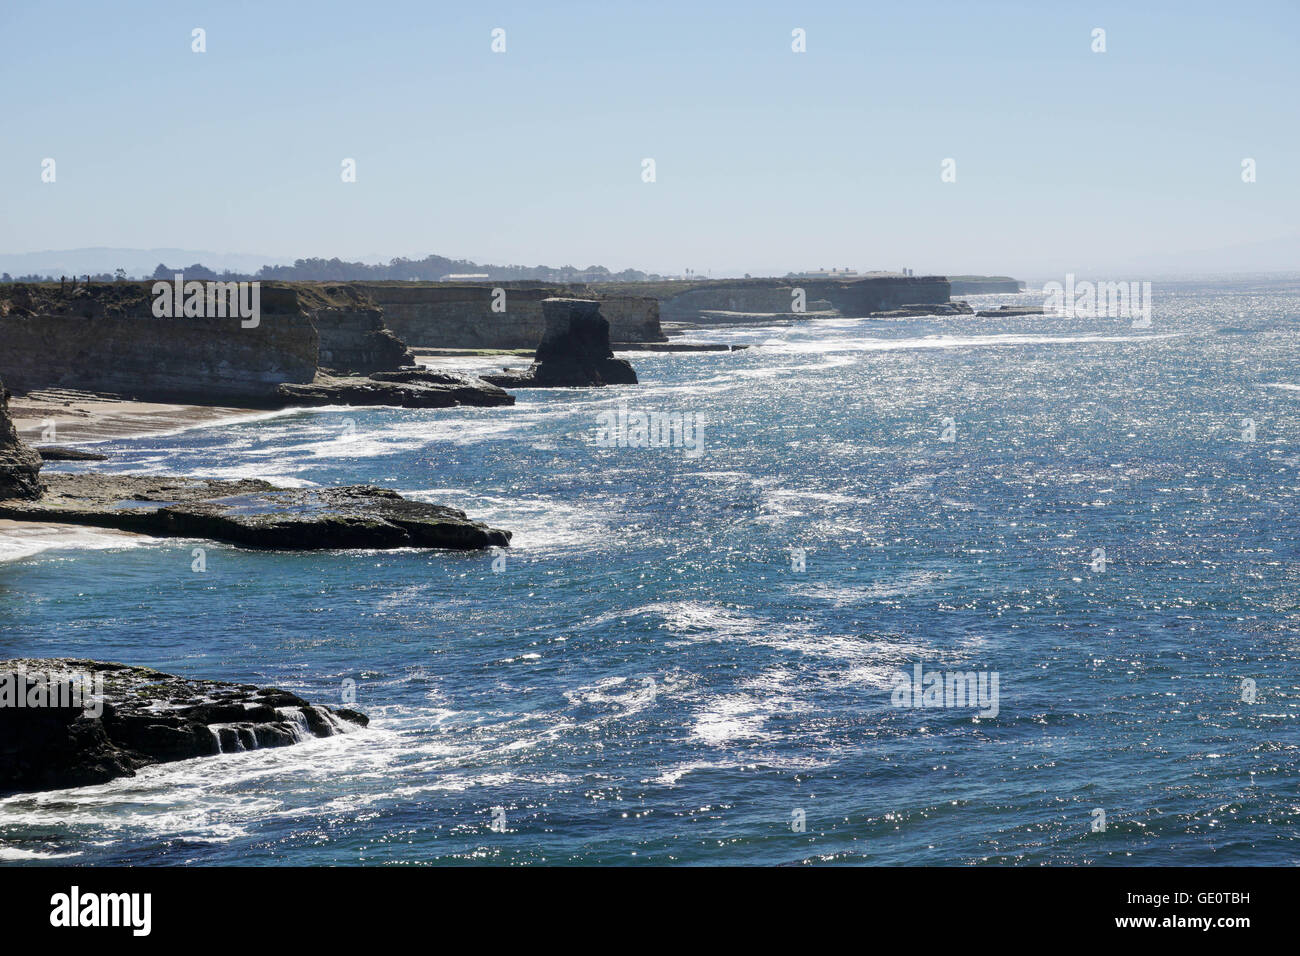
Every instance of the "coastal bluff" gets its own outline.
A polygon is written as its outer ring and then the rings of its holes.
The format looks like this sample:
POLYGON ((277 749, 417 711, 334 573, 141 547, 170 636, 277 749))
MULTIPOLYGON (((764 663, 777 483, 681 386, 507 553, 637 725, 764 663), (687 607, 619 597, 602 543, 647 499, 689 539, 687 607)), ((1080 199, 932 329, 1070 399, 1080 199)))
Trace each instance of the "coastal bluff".
POLYGON ((710 313, 787 314, 798 317, 795 306, 798 293, 802 291, 805 312, 832 314, 848 317, 860 317, 913 305, 949 303, 951 286, 945 277, 885 274, 841 279, 810 277, 669 280, 643 283, 612 283, 593 286, 604 295, 639 293, 654 296, 659 303, 662 321, 711 324, 710 313))
POLYGON ((236 316, 154 315, 153 283, 119 282, 91 284, 56 283, 0 286, 0 375, 17 391, 68 389, 110 394, 141 401, 265 408, 285 407, 300 398, 304 404, 385 404, 414 407, 512 404, 513 398, 482 382, 460 381, 454 389, 438 382, 371 382, 372 374, 416 370, 415 356, 385 324, 383 311, 361 291, 350 284, 259 284, 259 313, 252 321, 236 316), (293 385, 306 389, 300 396, 285 390, 293 385))
POLYGON ((277 688, 186 678, 143 667, 75 658, 29 659, 0 660, 0 795, 87 786, 133 776, 143 767, 188 759, 288 745, 348 732, 368 725, 368 718, 354 710, 314 705, 294 694, 277 688))
POLYGON ((39 497, 44 489, 38 476, 43 460, 39 453, 21 441, 9 413, 8 401, 11 394, 0 380, 0 499, 34 499, 39 497))
POLYGON ((272 286, 261 289, 260 317, 254 327, 246 327, 239 317, 155 317, 150 283, 125 282, 82 285, 47 284, 0 287, 0 339, 7 346, 0 353, 0 374, 14 391, 60 387, 112 393, 143 400, 223 404, 274 405, 278 385, 287 381, 311 382, 319 366, 320 336, 310 314, 316 309, 336 306, 323 294, 272 286))
POLYGON ((429 282, 356 282, 351 284, 383 309, 386 326, 407 345, 415 348, 522 349, 535 347, 547 330, 543 304, 549 298, 575 297, 598 300, 610 328, 608 333, 613 342, 667 342, 659 323, 660 307, 658 299, 645 294, 597 292, 586 286, 562 286, 523 282, 461 284, 429 282))

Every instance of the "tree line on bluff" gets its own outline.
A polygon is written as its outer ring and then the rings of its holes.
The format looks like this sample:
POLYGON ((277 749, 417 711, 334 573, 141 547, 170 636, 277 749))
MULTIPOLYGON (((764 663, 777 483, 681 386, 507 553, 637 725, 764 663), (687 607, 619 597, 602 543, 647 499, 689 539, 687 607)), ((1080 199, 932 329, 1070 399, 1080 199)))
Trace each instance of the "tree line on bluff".
MULTIPOLYGON (((229 270, 218 272, 199 263, 174 268, 161 262, 147 279, 171 280, 177 272, 183 273, 187 279, 219 281, 281 280, 288 281, 438 281, 455 274, 485 275, 489 281, 507 281, 530 280, 562 283, 651 281, 662 279, 660 275, 629 269, 615 273, 603 266, 593 265, 582 269, 569 265, 561 267, 510 265, 504 266, 482 265, 466 260, 454 260, 433 254, 419 260, 398 257, 381 264, 345 261, 338 258, 299 258, 291 265, 264 265, 254 273, 242 273, 229 270)), ((5 272, 0 278, 0 282, 58 282, 61 276, 34 274, 14 277, 5 272)), ((122 281, 128 278, 123 269, 89 276, 92 282, 122 281)))

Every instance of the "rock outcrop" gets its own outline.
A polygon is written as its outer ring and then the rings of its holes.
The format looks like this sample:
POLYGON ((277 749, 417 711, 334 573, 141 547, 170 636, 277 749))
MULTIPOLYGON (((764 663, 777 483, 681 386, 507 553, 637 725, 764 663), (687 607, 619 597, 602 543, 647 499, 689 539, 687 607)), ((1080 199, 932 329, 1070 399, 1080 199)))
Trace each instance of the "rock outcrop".
POLYGON ((1028 306, 1021 306, 1003 305, 995 309, 981 310, 975 314, 979 317, 1013 317, 1039 315, 1045 314, 1046 310, 1044 305, 1028 306))
POLYGON ((172 477, 149 477, 87 473, 47 475, 47 490, 38 500, 0 500, 0 518, 97 526, 156 536, 208 538, 254 548, 297 550, 422 548, 473 550, 508 546, 511 534, 472 520, 456 509, 409 500, 390 490, 364 485, 327 488, 282 489, 261 480, 222 481, 172 477))
POLYGON ((42 460, 39 454, 20 440, 8 410, 9 392, 0 381, 0 499, 31 499, 39 497, 43 489, 39 476, 42 460))
POLYGON ((465 284, 409 282, 371 283, 351 283, 383 309, 385 325, 410 347, 421 348, 512 349, 533 347, 546 331, 543 303, 547 298, 575 296, 598 299, 609 326, 612 342, 660 342, 666 340, 659 325, 659 301, 651 296, 632 293, 603 293, 581 286, 567 287, 531 282, 512 282, 465 284))
POLYGON ((185 678, 147 668, 89 660, 61 658, 0 660, 0 794, 69 788, 103 783, 154 764, 290 744, 346 732, 368 724, 366 716, 348 709, 332 710, 280 689, 185 678))
POLYGON ((551 297, 543 302, 546 329, 536 351, 533 365, 526 371, 510 371, 482 377, 488 382, 506 387, 581 387, 626 384, 637 384, 637 376, 627 360, 614 358, 610 345, 608 323, 601 314, 599 301, 551 297))
MULTIPOLYGON (((310 315, 319 337, 318 365, 320 369, 339 374, 368 374, 378 371, 392 370, 414 364, 414 357, 404 342, 385 326, 383 310, 359 302, 347 308, 331 307, 312 309, 310 315)), ((338 297, 348 293, 358 297, 358 293, 346 287, 329 287, 326 291, 338 297)))
POLYGON ((914 317, 972 315, 974 311, 966 301, 957 301, 944 304, 905 304, 896 309, 881 312, 873 313, 871 318, 905 318, 914 317))
POLYGON ((310 384, 289 383, 279 386, 278 393, 285 402, 294 405, 379 405, 420 408, 439 408, 459 406, 498 406, 515 404, 515 399, 501 388, 471 374, 428 370, 418 366, 409 366, 390 371, 376 372, 368 376, 337 377, 321 374, 310 384))
POLYGON ((39 446, 35 449, 43 461, 103 461, 108 460, 108 455, 61 446, 39 446))

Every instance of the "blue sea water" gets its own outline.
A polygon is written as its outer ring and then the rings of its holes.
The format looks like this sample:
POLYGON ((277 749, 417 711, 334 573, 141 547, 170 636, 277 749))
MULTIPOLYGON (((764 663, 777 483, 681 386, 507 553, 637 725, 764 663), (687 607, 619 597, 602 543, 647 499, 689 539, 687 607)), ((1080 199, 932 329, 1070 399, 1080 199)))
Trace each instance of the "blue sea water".
MULTIPOLYGON (((107 785, 0 799, 0 861, 137 864, 636 863, 1103 864, 1295 864, 1300 861, 1300 514, 1300 281, 1156 283, 1151 329, 1131 329, 1128 319, 998 318, 845 319, 701 333, 696 338, 750 344, 748 351, 631 355, 643 384, 598 390, 528 390, 510 409, 309 411, 106 444, 111 469, 319 483, 373 483, 459 508, 517 535, 509 552, 261 553, 200 541, 99 540, 97 548, 55 549, 0 563, 0 656, 72 656, 129 661, 187 675, 279 685, 336 707, 349 679, 372 728, 299 746, 162 765, 107 785), (600 447, 597 417, 624 404, 628 410, 701 416, 705 449, 600 447), (999 708, 894 706, 894 687, 919 664, 927 672, 996 672, 999 708), (206 548, 206 572, 192 571, 193 548, 206 548)), ((1041 295, 972 298, 976 306, 1041 302, 1041 295)))

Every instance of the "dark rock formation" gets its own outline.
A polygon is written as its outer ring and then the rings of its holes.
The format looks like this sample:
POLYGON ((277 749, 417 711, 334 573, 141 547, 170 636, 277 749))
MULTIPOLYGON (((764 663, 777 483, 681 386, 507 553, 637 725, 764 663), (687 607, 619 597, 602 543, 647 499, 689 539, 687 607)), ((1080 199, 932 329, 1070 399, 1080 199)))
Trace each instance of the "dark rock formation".
POLYGON ((86 786, 130 775, 147 765, 258 748, 285 746, 316 737, 326 737, 368 724, 367 717, 354 711, 316 706, 285 690, 178 677, 147 668, 95 661, 63 658, 0 660, 0 794, 86 786), (62 680, 66 696, 51 695, 44 706, 28 706, 34 686, 48 686, 62 680), (73 696, 68 682, 75 679, 83 694, 73 696))
POLYGON ((310 384, 287 383, 279 387, 278 394, 286 403, 298 405, 386 405, 403 407, 436 408, 459 406, 497 406, 514 404, 516 399, 499 387, 475 376, 464 373, 435 372, 417 365, 390 371, 376 372, 366 377, 335 377, 321 374, 310 384))
POLYGON ((891 310, 871 314, 870 318, 905 318, 909 317, 971 315, 975 313, 972 308, 965 300, 943 304, 907 304, 891 310))
POLYGON ((39 497, 43 489, 39 476, 42 460, 35 451, 20 440, 8 410, 9 392, 0 381, 0 499, 30 499, 39 497))
POLYGON ((188 478, 87 474, 51 474, 45 495, 34 501, 0 501, 0 518, 91 525, 157 536, 203 537, 250 547, 286 550, 424 548, 474 550, 508 546, 511 534, 471 520, 460 510, 405 499, 393 491, 365 485, 330 488, 282 489, 260 480, 219 481, 188 478))
POLYGON ((41 446, 34 448, 43 461, 103 461, 108 460, 108 456, 102 454, 61 446, 41 446))
POLYGON ((543 301, 546 329, 537 349, 533 365, 526 371, 483 376, 486 381, 508 387, 582 387, 638 383, 635 372, 626 360, 614 358, 609 342, 609 325, 600 312, 600 302, 592 300, 553 298, 543 301))
POLYGON ((1045 309, 1043 305, 1031 306, 1022 306, 1002 305, 996 309, 982 310, 975 314, 980 317, 1000 317, 1040 315, 1045 314, 1045 309))

